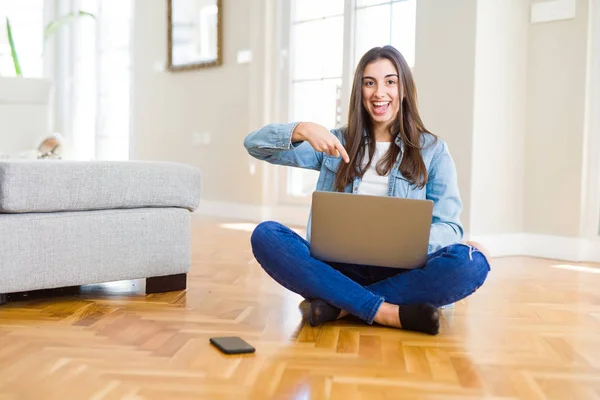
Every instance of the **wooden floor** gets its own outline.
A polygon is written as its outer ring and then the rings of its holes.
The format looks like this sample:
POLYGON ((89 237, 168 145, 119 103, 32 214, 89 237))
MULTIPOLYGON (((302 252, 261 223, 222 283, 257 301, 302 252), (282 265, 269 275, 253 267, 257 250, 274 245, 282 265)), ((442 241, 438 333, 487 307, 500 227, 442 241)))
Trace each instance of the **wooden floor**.
POLYGON ((130 399, 345 399, 560 399, 579 400, 600 398, 600 266, 572 265, 545 260, 514 258, 493 260, 489 280, 479 291, 450 310, 444 310, 441 333, 435 337, 346 321, 319 328, 304 325, 298 307, 301 299, 274 284, 253 259, 248 243, 252 225, 229 223, 196 217, 193 226, 193 264, 186 292, 143 296, 143 280, 84 287, 75 292, 59 291, 13 296, 13 301, 0 308, 0 399, 130 399), (224 356, 208 344, 210 336, 239 335, 257 348, 255 355, 224 356))

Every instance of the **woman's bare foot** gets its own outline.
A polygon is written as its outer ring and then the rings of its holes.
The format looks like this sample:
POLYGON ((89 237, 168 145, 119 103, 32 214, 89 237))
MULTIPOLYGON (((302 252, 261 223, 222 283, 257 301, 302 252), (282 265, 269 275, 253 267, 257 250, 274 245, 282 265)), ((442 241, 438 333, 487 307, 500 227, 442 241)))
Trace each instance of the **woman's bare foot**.
POLYGON ((374 321, 375 322, 381 325, 389 326, 398 328, 402 328, 399 316, 399 307, 400 306, 384 302, 381 305, 375 316, 374 321))
POLYGON ((406 330, 416 331, 436 335, 439 331, 439 312, 437 308, 429 304, 395 305, 383 302, 375 317, 375 322, 379 324, 399 328, 406 330))

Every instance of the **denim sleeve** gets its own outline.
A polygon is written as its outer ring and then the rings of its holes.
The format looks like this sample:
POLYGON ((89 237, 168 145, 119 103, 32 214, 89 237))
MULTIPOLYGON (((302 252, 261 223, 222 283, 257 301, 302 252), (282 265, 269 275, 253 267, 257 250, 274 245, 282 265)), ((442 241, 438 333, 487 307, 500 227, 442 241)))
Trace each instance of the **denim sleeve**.
POLYGON ((273 164, 303 168, 307 169, 320 170, 323 158, 323 154, 314 150, 308 142, 291 142, 291 136, 298 123, 298 122, 283 124, 269 124, 248 134, 244 141, 244 145, 250 155, 260 160, 266 161, 273 164))
POLYGON ((458 242, 462 239, 464 232, 460 219, 460 215, 462 210, 462 203, 459 192, 455 165, 445 142, 441 141, 440 150, 436 152, 432 160, 429 172, 429 177, 426 189, 426 197, 434 202, 433 211, 433 218, 430 235, 429 254, 451 244, 458 242))

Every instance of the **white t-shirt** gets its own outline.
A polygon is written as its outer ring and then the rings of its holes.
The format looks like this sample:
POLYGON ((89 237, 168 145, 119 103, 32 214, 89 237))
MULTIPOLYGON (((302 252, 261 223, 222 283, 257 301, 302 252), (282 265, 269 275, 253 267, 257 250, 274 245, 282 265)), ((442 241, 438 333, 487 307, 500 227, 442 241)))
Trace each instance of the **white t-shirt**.
MULTIPOLYGON (((372 162, 369 168, 365 173, 362 179, 357 192, 359 194, 382 196, 387 196, 389 183, 389 175, 383 176, 378 175, 376 168, 377 163, 385 154, 389 149, 392 142, 376 142, 376 147, 372 162)), ((363 168, 368 161, 368 149, 366 149, 362 164, 363 168)))

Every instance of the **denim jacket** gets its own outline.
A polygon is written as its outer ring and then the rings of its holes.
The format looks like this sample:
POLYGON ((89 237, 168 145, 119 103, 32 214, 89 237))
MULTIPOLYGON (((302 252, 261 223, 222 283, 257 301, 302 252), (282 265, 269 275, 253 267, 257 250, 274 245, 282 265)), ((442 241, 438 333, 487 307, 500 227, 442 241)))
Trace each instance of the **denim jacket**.
MULTIPOLYGON (((428 172, 428 180, 426 186, 422 189, 417 188, 404 178, 398 169, 403 154, 402 150, 389 176, 388 195, 398 197, 413 199, 428 199, 433 201, 434 205, 428 252, 432 253, 444 247, 462 240, 464 231, 460 220, 462 206, 457 181, 456 169, 446 143, 440 137, 433 146, 427 146, 432 142, 433 136, 428 134, 423 135, 425 147, 421 153, 428 172)), ((337 158, 315 150, 308 142, 291 142, 291 136, 298 122, 283 124, 271 124, 250 133, 244 140, 244 145, 250 155, 260 160, 279 165, 297 167, 320 171, 316 187, 316 191, 334 191, 334 181, 340 162, 343 162, 341 157, 337 158)), ((357 193, 362 180, 358 177, 344 189, 346 193, 357 193)), ((345 147, 343 131, 339 129, 330 130, 345 147)), ((310 240, 310 215, 307 230, 307 240, 310 240)), ((398 136, 396 143, 403 151, 403 144, 398 136)))

